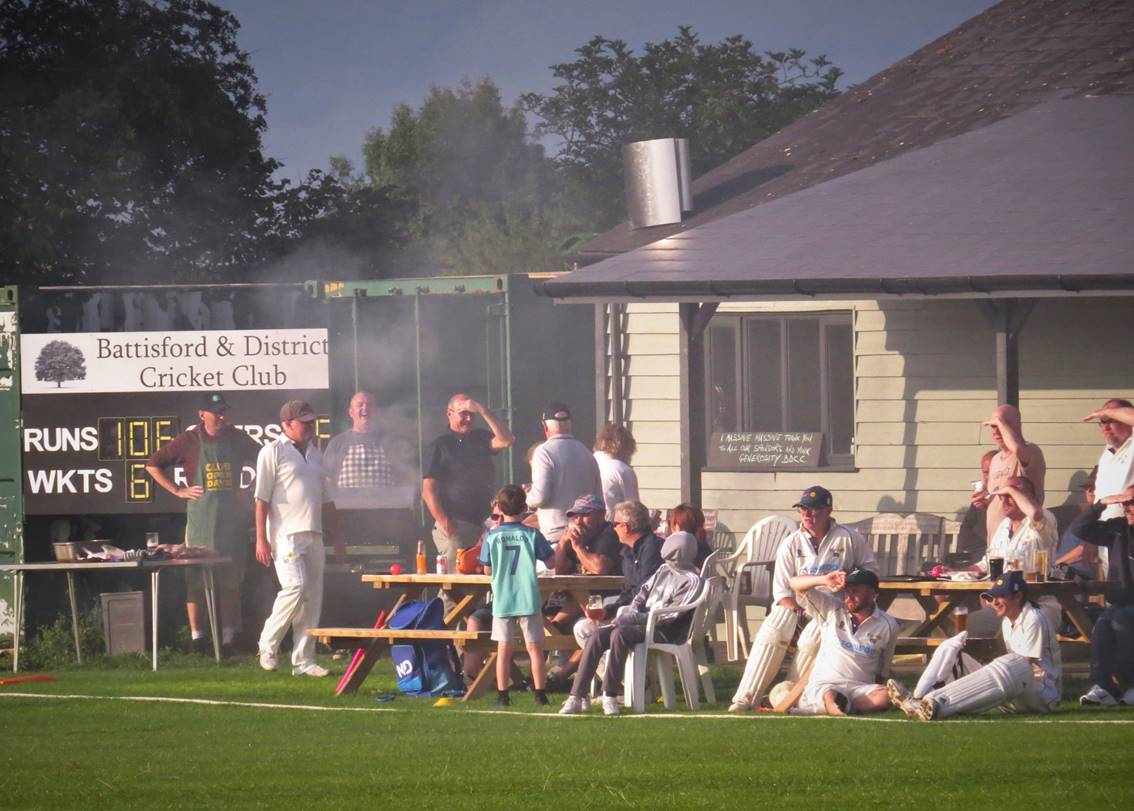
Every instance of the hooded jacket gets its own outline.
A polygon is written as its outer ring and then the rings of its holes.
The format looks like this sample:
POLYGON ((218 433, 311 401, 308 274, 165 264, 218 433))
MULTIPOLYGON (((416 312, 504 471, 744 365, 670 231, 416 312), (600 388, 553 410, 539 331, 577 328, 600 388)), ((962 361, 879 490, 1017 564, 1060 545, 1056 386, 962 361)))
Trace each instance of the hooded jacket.
MULTIPOLYGON (((676 532, 668 537, 662 547, 663 564, 641 587, 631 602, 629 607, 616 618, 616 625, 645 625, 650 611, 657 608, 682 607, 692 604, 700 594, 703 581, 693 566, 697 551, 697 539, 689 532, 676 532)), ((673 612, 659 615, 656 625, 658 629, 666 628, 666 637, 673 639, 684 634, 692 617, 692 612, 673 612)))

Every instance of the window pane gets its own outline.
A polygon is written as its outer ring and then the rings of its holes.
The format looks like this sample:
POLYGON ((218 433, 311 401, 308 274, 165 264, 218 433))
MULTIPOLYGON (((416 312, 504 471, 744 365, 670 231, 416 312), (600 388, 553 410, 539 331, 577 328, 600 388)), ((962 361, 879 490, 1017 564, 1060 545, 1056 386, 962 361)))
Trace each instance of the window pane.
POLYGON ((739 431, 736 368, 736 330, 734 325, 711 326, 709 328, 708 344, 709 350, 707 377, 708 387, 707 420, 710 432, 739 431))
POLYGON ((747 389, 749 408, 746 421, 746 429, 754 431, 768 431, 775 432, 784 430, 783 419, 781 321, 777 319, 752 319, 747 322, 747 356, 748 374, 747 389))
POLYGON ((786 404, 788 419, 788 431, 818 431, 822 429, 821 409, 819 319, 788 319, 788 400, 786 404))
POLYGON ((829 417, 829 453, 833 455, 850 454, 854 428, 853 353, 853 334, 850 325, 828 325, 826 329, 828 377, 829 417))

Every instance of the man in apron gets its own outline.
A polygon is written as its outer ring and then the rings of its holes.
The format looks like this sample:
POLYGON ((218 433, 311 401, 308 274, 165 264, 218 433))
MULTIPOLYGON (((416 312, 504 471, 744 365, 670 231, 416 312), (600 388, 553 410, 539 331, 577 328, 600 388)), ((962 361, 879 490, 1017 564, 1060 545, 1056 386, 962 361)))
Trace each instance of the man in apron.
MULTIPOLYGON (((222 651, 231 656, 234 638, 241 628, 240 588, 250 551, 251 496, 240 492, 241 470, 246 465, 253 466, 260 446, 245 433, 229 425, 226 400, 219 392, 203 395, 198 411, 199 423, 180 434, 152 455, 146 465, 146 470, 160 486, 175 496, 187 501, 186 545, 212 548, 218 554, 232 559, 232 564, 215 568, 214 573, 220 611, 222 651), (175 467, 183 468, 185 485, 180 485, 166 472, 175 467)), ((205 634, 204 591, 203 577, 197 569, 187 570, 187 613, 195 652, 207 655, 209 648, 205 634)))

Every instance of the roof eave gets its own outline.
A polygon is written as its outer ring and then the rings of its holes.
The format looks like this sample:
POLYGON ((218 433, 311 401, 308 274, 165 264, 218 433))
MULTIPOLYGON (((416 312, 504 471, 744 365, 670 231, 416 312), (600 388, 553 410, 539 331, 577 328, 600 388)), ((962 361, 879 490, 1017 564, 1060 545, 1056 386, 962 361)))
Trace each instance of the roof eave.
POLYGON ((534 288, 537 294, 563 301, 677 302, 682 301, 781 300, 918 298, 944 297, 963 298, 985 297, 996 298, 1065 296, 1071 294, 1096 295, 1134 290, 1134 272, 1100 275, 970 276, 929 278, 754 279, 734 280, 641 281, 619 280, 601 281, 573 280, 570 273, 553 280, 535 282, 534 288))

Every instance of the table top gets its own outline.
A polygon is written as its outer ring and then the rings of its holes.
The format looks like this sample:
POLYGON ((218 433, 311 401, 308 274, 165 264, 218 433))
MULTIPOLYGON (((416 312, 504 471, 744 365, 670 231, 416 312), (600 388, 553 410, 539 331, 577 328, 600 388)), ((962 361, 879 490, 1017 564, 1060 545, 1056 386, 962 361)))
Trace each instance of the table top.
MULTIPOLYGON (((491 576, 483 574, 466 575, 462 574, 401 574, 397 575, 383 574, 364 574, 361 579, 365 582, 374 583, 376 587, 384 587, 394 585, 424 585, 444 587, 459 586, 491 586, 491 576)), ((621 576, 574 575, 542 575, 537 578, 542 587, 557 590, 585 589, 595 591, 621 590, 625 579, 621 576)))
POLYGON ((54 571, 58 572, 75 571, 137 570, 148 571, 156 569, 226 564, 231 562, 230 558, 219 556, 184 558, 158 560, 106 561, 58 561, 12 564, 0 562, 0 571, 15 572, 42 571, 54 571))
MULTIPOLYGON (((970 581, 892 579, 881 578, 879 585, 880 590, 886 592, 916 592, 925 594, 947 592, 980 593, 988 590, 992 585, 992 581, 988 579, 970 581)), ((1061 581, 1047 580, 1042 582, 1031 582, 1027 584, 1029 592, 1054 595, 1067 594, 1078 594, 1100 592, 1105 589, 1106 581, 1061 581)))

